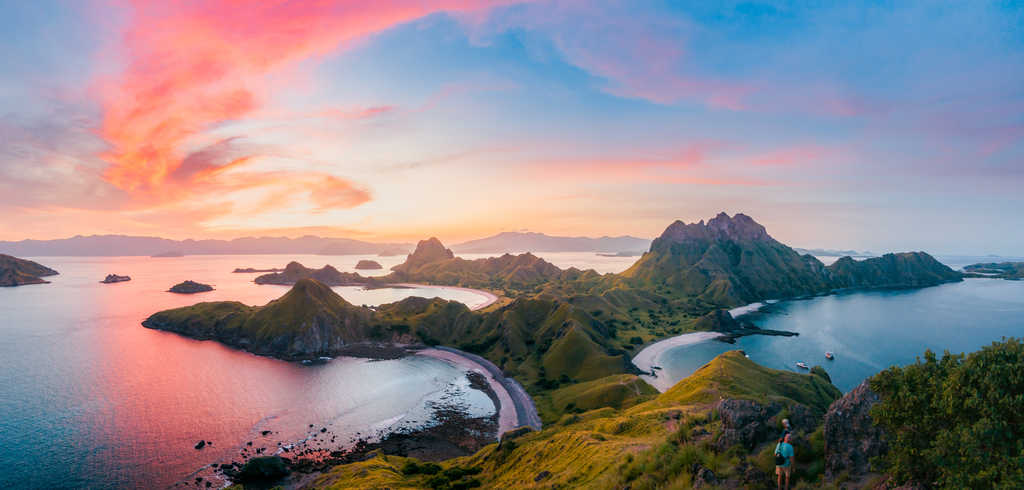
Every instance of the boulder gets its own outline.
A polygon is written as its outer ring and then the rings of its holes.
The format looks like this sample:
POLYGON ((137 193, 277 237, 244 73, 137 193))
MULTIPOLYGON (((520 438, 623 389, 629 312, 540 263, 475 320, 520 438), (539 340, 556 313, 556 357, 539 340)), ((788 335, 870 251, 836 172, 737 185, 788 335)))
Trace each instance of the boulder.
POLYGON ((775 428, 769 424, 769 420, 781 410, 781 405, 773 403, 766 407, 755 401, 742 399, 726 399, 720 401, 716 407, 722 422, 722 431, 716 442, 716 447, 722 452, 735 445, 739 445, 751 451, 757 444, 766 440, 772 436, 775 428))
POLYGON ((867 380, 832 404, 824 417, 824 432, 825 472, 827 477, 831 479, 844 472, 853 478, 869 473, 871 458, 884 454, 888 449, 884 431, 873 424, 870 414, 870 408, 880 401, 879 396, 870 389, 867 380))

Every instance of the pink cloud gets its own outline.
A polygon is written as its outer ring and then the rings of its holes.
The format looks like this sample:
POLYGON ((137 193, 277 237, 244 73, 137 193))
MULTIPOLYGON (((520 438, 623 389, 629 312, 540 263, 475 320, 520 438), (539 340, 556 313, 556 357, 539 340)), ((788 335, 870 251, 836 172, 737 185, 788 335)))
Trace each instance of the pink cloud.
POLYGON ((103 111, 100 134, 113 148, 101 156, 111 164, 103 176, 122 190, 146 189, 162 184, 181 164, 184 157, 181 148, 185 140, 227 121, 242 119, 264 105, 289 77, 283 75, 300 61, 324 55, 378 32, 440 10, 469 11, 496 4, 483 0, 384 0, 368 3, 347 1, 273 2, 251 2, 233 0, 156 3, 131 0, 132 16, 121 43, 127 63, 123 73, 96 83, 103 111))

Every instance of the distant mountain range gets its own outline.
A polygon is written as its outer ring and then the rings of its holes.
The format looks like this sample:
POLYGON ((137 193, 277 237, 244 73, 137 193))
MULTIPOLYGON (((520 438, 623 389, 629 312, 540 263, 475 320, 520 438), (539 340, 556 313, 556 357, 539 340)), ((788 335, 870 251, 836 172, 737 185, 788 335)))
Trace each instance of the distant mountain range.
POLYGON ((154 256, 171 257, 183 255, 222 254, 314 254, 335 255, 358 254, 403 255, 413 249, 412 244, 398 243, 376 243, 344 238, 327 238, 312 236, 305 236, 297 238, 275 237, 249 237, 230 240, 172 240, 163 238, 117 235, 93 235, 51 240, 0 241, 0 253, 21 256, 154 256))
MULTIPOLYGON (((406 255, 415 248, 412 243, 377 243, 344 238, 330 238, 307 236, 297 238, 275 237, 249 237, 230 240, 173 240, 164 238, 120 235, 81 235, 64 239, 40 240, 0 241, 0 253, 18 256, 146 256, 169 257, 186 255, 225 254, 305 254, 338 255, 359 254, 406 255)), ((455 245, 452 250, 461 253, 552 252, 642 252, 650 246, 650 240, 628 236, 591 238, 550 236, 540 233, 508 232, 455 245)))
POLYGON ((859 258, 864 257, 873 257, 878 255, 873 252, 869 251, 844 250, 824 249, 817 248, 809 249, 795 247, 792 249, 801 254, 808 254, 818 256, 842 257, 847 256, 859 258))
POLYGON ((641 252, 650 248, 651 240, 629 236, 622 236, 612 237, 604 236, 600 238, 552 236, 541 233, 531 232, 504 232, 492 236, 452 245, 451 250, 457 253, 506 253, 529 252, 599 252, 608 253, 631 252, 641 252))

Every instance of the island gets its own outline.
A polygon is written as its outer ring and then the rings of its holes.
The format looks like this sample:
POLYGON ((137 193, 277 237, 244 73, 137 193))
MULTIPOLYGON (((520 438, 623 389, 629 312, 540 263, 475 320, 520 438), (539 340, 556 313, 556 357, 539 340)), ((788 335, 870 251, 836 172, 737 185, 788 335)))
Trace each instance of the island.
POLYGON ((0 254, 0 287, 10 287, 35 284, 45 284, 50 282, 41 278, 43 277, 57 275, 58 272, 33 261, 22 259, 8 255, 0 254))
POLYGON ((102 280, 98 282, 106 284, 124 282, 131 280, 130 276, 123 276, 115 274, 109 274, 102 280))
POLYGON ((156 258, 176 258, 183 257, 186 255, 182 252, 178 251, 168 251, 152 255, 151 257, 156 258))
POLYGON ((168 291, 171 292, 181 294, 192 294, 211 291, 214 289, 212 286, 205 284, 195 282, 190 280, 185 281, 171 287, 168 291))
POLYGON ((383 266, 378 262, 371 260, 365 260, 359 260, 355 266, 355 269, 360 270, 376 270, 383 269, 383 266))
POLYGON ((964 267, 967 277, 974 277, 995 278, 1011 280, 1020 280, 1024 279, 1024 262, 1000 262, 998 263, 980 263, 968 265, 964 267))
POLYGON ((234 273, 265 273, 280 272, 285 269, 279 268, 258 269, 249 267, 250 268, 237 268, 232 271, 234 273))
POLYGON ((314 269, 308 268, 297 262, 292 261, 282 271, 259 276, 254 279, 254 283, 261 284, 292 285, 303 279, 313 279, 330 286, 357 285, 367 284, 367 280, 357 273, 340 272, 331 265, 327 265, 320 269, 314 269))
MULTIPOLYGON (((744 451, 762 451, 783 416, 809 434, 819 427, 831 404, 842 396, 820 366, 805 374, 761 368, 737 351, 725 353, 693 376, 660 393, 645 380, 656 368, 642 370, 633 363, 633 351, 660 341, 696 333, 727 342, 745 335, 793 335, 789 332, 764 330, 731 316, 727 310, 759 301, 807 297, 854 289, 926 287, 961 280, 963 276, 923 252, 894 253, 859 261, 844 258, 828 266, 779 242, 749 216, 720 214, 704 223, 672 222, 632 267, 619 274, 600 274, 592 270, 562 269, 530 253, 469 260, 458 257, 435 238, 420 241, 413 252, 387 276, 368 278, 330 268, 310 269, 292 261, 282 272, 258 277, 255 282, 294 285, 285 295, 260 307, 229 301, 209 302, 153 313, 142 325, 290 361, 309 361, 346 354, 385 358, 435 348, 465 358, 470 354, 494 366, 495 372, 523 386, 539 418, 533 426, 549 427, 539 434, 514 430, 502 434, 500 444, 480 448, 467 464, 482 465, 488 487, 516 487, 528 484, 629 486, 629 481, 607 473, 607 468, 619 468, 634 440, 643 440, 643 447, 660 444, 655 427, 664 427, 677 445, 700 440, 699 448, 719 454, 739 445, 744 451), (476 312, 455 301, 413 297, 371 308, 352 305, 329 287, 338 284, 392 285, 410 282, 501 290, 508 301, 476 312), (548 443, 557 448, 600 447, 598 452, 582 449, 593 470, 542 463, 528 469, 507 462, 528 460, 546 462, 558 455, 545 453, 548 443)), ((328 463, 316 486, 425 486, 417 461, 383 464, 390 480, 365 480, 360 461, 347 452, 328 463)), ((769 479, 753 469, 755 462, 715 477, 696 455, 686 474, 710 484, 764 485, 769 479)), ((470 485, 467 471, 478 471, 453 462, 449 482, 470 485)), ((659 470, 654 463, 635 474, 659 470)), ((290 468, 305 468, 292 460, 290 468)))

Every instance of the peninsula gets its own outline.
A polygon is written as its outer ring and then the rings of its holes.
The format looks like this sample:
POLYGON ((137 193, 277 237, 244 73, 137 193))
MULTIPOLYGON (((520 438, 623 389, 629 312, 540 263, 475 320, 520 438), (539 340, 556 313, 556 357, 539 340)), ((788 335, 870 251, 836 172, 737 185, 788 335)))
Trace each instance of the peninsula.
POLYGON ((41 278, 43 277, 57 275, 57 271, 32 261, 15 257, 8 255, 0 254, 0 287, 9 287, 34 284, 44 284, 50 282, 41 278))

